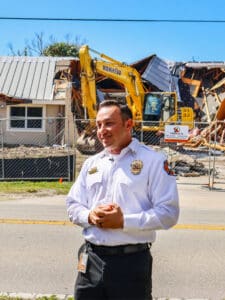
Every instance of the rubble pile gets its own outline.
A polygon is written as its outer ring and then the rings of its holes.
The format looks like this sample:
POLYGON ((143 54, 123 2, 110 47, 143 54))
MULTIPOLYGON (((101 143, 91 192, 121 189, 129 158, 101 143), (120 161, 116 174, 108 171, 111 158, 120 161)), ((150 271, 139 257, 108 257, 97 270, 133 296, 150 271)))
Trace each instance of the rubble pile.
POLYGON ((214 121, 210 123, 210 125, 205 128, 201 130, 197 129, 196 134, 191 134, 188 142, 186 144, 185 142, 185 147, 195 148, 198 147, 202 146, 206 146, 210 148, 222 151, 225 151, 225 121, 214 121))
MULTIPOLYGON (((192 177, 207 176, 213 172, 215 177, 221 178, 225 178, 225 157, 222 151, 214 150, 207 147, 191 148, 186 148, 184 144, 182 145, 175 145, 171 144, 170 146, 163 147, 163 151, 169 162, 171 170, 173 171, 175 175, 183 177, 192 177)), ((154 147, 156 151, 160 151, 160 148, 154 147)))
POLYGON ((35 158, 57 157, 70 155, 74 155, 75 151, 74 149, 65 147, 58 145, 54 145, 51 147, 46 146, 40 147, 26 145, 20 145, 22 146, 14 147, 8 147, 0 148, 0 159, 14 159, 35 158))
POLYGON ((203 163, 197 161, 189 162, 182 160, 177 160, 173 169, 176 175, 179 175, 185 177, 196 177, 209 174, 208 173, 208 169, 206 168, 205 167, 203 163))
POLYGON ((205 146, 218 150, 225 151, 225 74, 224 72, 225 66, 224 62, 218 63, 207 62, 203 63, 193 62, 184 64, 179 87, 183 101, 187 104, 192 103, 195 114, 195 123, 196 127, 193 134, 193 132, 191 132, 189 140, 185 147, 194 147, 205 146))

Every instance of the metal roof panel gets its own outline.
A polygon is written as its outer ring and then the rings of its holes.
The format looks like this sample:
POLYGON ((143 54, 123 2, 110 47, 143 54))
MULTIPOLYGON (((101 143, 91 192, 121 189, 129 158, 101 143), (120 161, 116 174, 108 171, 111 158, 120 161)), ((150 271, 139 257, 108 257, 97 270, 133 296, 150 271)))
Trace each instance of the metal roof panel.
POLYGON ((225 62, 221 61, 222 62, 187 62, 184 64, 186 68, 187 67, 195 69, 204 68, 210 69, 215 68, 225 68, 225 62))
POLYGON ((17 65, 16 63, 16 68, 14 72, 13 79, 9 90, 9 94, 13 94, 15 90, 17 90, 19 84, 19 80, 20 80, 23 67, 23 63, 22 61, 18 61, 17 65))
POLYGON ((0 59, 0 93, 4 94, 11 97, 24 99, 41 100, 53 100, 53 82, 56 70, 57 62, 68 60, 66 61, 76 60, 76 58, 68 57, 42 57, 2 56, 0 59))
POLYGON ((55 70, 55 66, 54 62, 50 61, 49 65, 48 72, 46 79, 46 86, 50 88, 47 89, 46 87, 45 90, 44 99, 52 99, 53 97, 53 82, 55 70))
POLYGON ((154 56, 149 63, 147 67, 142 75, 142 78, 150 82, 161 90, 164 91, 173 91, 173 81, 171 73, 168 64, 163 60, 156 56, 154 56))

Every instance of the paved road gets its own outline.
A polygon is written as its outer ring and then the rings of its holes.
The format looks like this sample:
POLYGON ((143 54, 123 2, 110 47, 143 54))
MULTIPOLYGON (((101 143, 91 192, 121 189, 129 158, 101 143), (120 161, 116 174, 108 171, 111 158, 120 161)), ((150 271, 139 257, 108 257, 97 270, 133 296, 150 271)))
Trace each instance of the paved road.
MULTIPOLYGON (((23 198, 21 195, 20 199, 0 201, 0 292, 20 292, 40 294, 72 294, 76 271, 75 267, 77 262, 76 255, 77 250, 82 241, 80 228, 69 225, 65 209, 64 197, 60 196, 23 198), (62 223, 53 226, 52 220, 58 220, 62 223), (41 220, 45 220, 45 224, 40 224, 41 220), (28 220, 25 224, 20 220, 28 220), (37 220, 35 225, 32 220, 37 220)), ((209 191, 202 185, 184 185, 181 180, 178 184, 180 196, 181 213, 178 226, 171 230, 158 232, 158 237, 152 248, 154 260, 153 273, 153 297, 184 298, 202 298, 216 300, 225 299, 225 286, 224 282, 225 274, 225 190, 209 191), (190 230, 188 225, 193 225, 190 230)))

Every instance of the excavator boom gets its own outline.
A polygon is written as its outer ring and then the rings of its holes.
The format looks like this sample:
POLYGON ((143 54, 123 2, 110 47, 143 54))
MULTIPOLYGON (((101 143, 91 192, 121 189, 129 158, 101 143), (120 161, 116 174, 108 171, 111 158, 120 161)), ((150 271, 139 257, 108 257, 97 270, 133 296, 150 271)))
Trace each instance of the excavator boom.
POLYGON ((140 75, 137 70, 105 55, 93 50, 92 51, 98 54, 102 58, 105 60, 97 59, 91 59, 89 52, 89 48, 86 44, 80 48, 79 54, 81 69, 81 86, 83 101, 83 105, 88 111, 88 117, 92 119, 96 117, 96 106, 97 102, 96 95, 96 83, 95 81, 96 73, 103 75, 112 79, 120 83, 125 87, 126 97, 127 103, 131 109, 135 120, 142 120, 142 110, 144 99, 145 93, 140 75))

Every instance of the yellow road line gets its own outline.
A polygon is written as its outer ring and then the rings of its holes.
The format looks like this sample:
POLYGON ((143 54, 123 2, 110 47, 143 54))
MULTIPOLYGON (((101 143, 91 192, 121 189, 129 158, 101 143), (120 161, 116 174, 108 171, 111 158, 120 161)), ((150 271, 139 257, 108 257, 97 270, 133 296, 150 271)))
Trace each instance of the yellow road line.
MULTIPOLYGON (((59 225, 70 226, 74 226, 74 224, 69 221, 46 220, 39 220, 19 219, 0 219, 0 224, 27 224, 50 225, 59 225)), ((178 224, 174 226, 173 229, 184 230, 216 230, 220 231, 221 230, 225 230, 225 225, 221 225, 203 224, 178 224)))
POLYGON ((11 224, 31 224, 48 225, 62 225, 71 226, 73 225, 70 221, 66 221, 48 220, 35 220, 17 219, 0 219, 0 223, 11 224))
POLYGON ((225 230, 225 225, 219 225, 203 224, 178 224, 173 227, 175 229, 196 230, 225 230))

